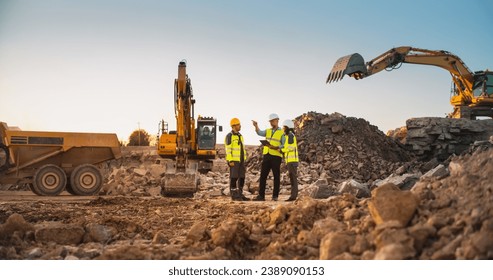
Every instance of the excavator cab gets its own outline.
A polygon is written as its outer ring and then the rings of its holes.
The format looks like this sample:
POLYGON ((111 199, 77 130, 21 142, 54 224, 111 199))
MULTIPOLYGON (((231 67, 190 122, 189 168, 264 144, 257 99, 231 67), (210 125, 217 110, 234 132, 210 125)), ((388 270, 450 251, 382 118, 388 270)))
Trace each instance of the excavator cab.
POLYGON ((216 137, 216 129, 215 124, 208 124, 204 123, 199 125, 197 129, 198 131, 198 150, 213 150, 215 149, 216 137))
POLYGON ((487 71, 478 71, 474 73, 473 93, 474 97, 479 97, 483 96, 488 97, 493 97, 493 72, 491 71, 485 70, 487 71))

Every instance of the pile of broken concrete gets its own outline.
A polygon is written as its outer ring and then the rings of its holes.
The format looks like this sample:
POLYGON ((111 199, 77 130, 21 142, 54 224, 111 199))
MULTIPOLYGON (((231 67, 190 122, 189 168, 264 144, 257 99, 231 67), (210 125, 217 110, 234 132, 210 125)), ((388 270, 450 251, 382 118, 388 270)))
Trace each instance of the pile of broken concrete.
POLYGON ((493 119, 474 120, 431 117, 423 117, 421 118, 411 118, 406 121, 406 126, 389 131, 387 134, 400 142, 415 155, 425 160, 436 158, 441 161, 448 159, 451 155, 458 155, 469 149, 470 146, 476 142, 481 142, 488 141, 493 133, 493 119))

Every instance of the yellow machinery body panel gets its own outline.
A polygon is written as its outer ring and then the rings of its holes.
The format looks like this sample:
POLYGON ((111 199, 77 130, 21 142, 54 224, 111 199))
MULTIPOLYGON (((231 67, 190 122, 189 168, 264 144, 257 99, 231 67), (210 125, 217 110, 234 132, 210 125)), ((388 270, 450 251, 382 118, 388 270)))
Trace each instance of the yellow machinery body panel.
POLYGON ((158 153, 160 156, 167 157, 172 157, 176 156, 177 148, 176 139, 176 135, 174 134, 162 134, 159 139, 158 148, 158 153))
POLYGON ((32 177, 35 171, 40 167, 48 164, 52 164, 60 167, 69 174, 76 167, 85 164, 98 164, 109 160, 121 158, 121 148, 116 134, 104 133, 55 132, 39 131, 24 131, 16 129, 10 129, 6 123, 0 122, 0 143, 8 156, 0 168, 0 182, 8 179, 10 182, 28 177, 32 177))

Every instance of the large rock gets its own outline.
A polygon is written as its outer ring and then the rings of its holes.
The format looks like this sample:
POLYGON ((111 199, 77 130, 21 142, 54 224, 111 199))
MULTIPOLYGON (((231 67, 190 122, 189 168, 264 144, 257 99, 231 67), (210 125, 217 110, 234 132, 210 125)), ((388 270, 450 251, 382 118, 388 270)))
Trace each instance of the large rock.
POLYGON ((205 223, 201 221, 199 222, 197 222, 192 226, 187 235, 186 238, 193 241, 201 241, 206 235, 207 228, 208 228, 206 223, 205 223))
POLYGON ((329 260, 333 259, 337 256, 345 252, 348 252, 350 247, 354 244, 355 239, 354 235, 348 233, 342 232, 337 232, 333 233, 329 233, 323 237, 320 243, 320 260, 329 260))
POLYGON ((420 173, 408 173, 400 175, 395 175, 393 174, 382 180, 377 180, 374 182, 374 186, 378 187, 390 183, 395 185, 400 188, 399 189, 403 190, 407 190, 411 189, 414 185, 420 178, 423 175, 420 173))
POLYGON ((37 224, 35 227, 35 237, 36 241, 44 243, 53 242, 63 245, 78 244, 82 242, 85 232, 85 231, 81 226, 69 224, 65 224, 57 222, 44 222, 46 223, 37 224))
POLYGON ((377 225, 389 221, 398 221, 403 227, 407 225, 412 218, 416 210, 418 204, 417 199, 411 191, 401 191, 398 187, 393 184, 386 184, 377 188, 372 191, 372 197, 368 205, 371 216, 377 225))
POLYGON ((349 193, 353 195, 358 198, 370 197, 370 191, 367 185, 365 184, 360 183, 353 179, 351 179, 341 183, 338 188, 338 192, 342 194, 343 193, 349 193))
POLYGON ((411 258, 415 255, 415 251, 411 248, 407 246, 402 245, 402 244, 393 243, 383 247, 378 250, 374 257, 375 260, 402 260, 411 258))
POLYGON ((235 236, 238 228, 238 223, 234 220, 230 219, 221 223, 219 227, 213 230, 212 229, 211 236, 212 242, 217 246, 218 246, 225 248, 231 243, 235 236))
POLYGON ((93 224, 86 225, 85 230, 86 228, 86 234, 84 237, 84 242, 93 242, 106 243, 110 241, 118 232, 116 228, 109 226, 97 224, 93 224))
POLYGON ((23 216, 19 214, 15 213, 15 214, 10 215, 5 222, 5 223, 0 225, 0 240, 5 240, 10 238, 15 233, 13 232, 18 232, 22 236, 21 237, 25 235, 26 232, 30 231, 34 231, 34 226, 24 220, 23 216))
POLYGON ((287 207, 281 204, 282 205, 278 205, 274 211, 270 214, 270 220, 269 224, 271 225, 275 225, 280 223, 284 221, 286 219, 288 212, 288 211, 287 207))
POLYGON ((406 120, 407 132, 405 144, 416 154, 423 157, 432 158, 436 157, 440 160, 444 160, 453 154, 459 154, 467 150, 471 144, 477 141, 487 141, 493 134, 493 119, 476 120, 429 117, 423 118, 414 118, 406 120))

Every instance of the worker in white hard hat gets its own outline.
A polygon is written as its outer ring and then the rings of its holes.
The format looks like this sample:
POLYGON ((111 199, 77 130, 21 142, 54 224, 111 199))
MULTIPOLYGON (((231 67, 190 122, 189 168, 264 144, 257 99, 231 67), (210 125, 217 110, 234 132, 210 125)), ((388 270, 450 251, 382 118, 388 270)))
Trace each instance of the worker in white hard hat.
POLYGON ((291 196, 285 201, 293 201, 297 199, 298 191, 297 173, 298 161, 299 163, 298 154, 298 150, 296 137, 294 133, 294 122, 291 120, 286 120, 282 123, 284 134, 286 138, 285 144, 281 146, 281 151, 283 154, 284 158, 289 174, 290 181, 291 187, 291 196))
POLYGON ((259 193, 256 198, 253 199, 256 201, 265 201, 266 181, 271 169, 272 171, 274 179, 274 187, 272 197, 272 201, 277 201, 280 190, 280 167, 282 160, 282 155, 280 150, 285 141, 285 137, 282 129, 278 127, 279 121, 279 116, 274 113, 269 115, 270 128, 264 130, 260 130, 256 121, 252 120, 256 133, 260 136, 264 136, 267 142, 263 148, 263 155, 259 185, 259 193))

